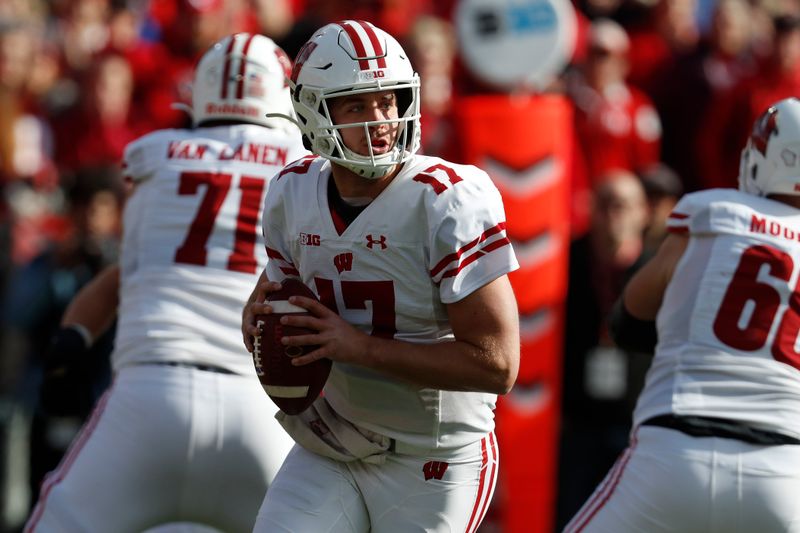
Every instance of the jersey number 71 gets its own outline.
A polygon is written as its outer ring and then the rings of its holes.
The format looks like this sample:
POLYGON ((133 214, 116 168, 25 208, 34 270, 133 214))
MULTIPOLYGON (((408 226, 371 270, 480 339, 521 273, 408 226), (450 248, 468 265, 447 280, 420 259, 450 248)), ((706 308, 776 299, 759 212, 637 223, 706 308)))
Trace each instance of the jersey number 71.
MULTIPOLYGON (((207 245, 224 201, 233 181, 233 175, 227 173, 205 172, 182 172, 180 176, 178 195, 196 195, 202 185, 205 191, 194 219, 182 244, 176 251, 174 260, 178 263, 198 265, 207 265, 207 245)), ((226 266, 228 270, 252 274, 256 273, 257 265, 255 253, 258 225, 258 216, 261 206, 263 193, 266 182, 263 178, 250 176, 241 176, 237 183, 241 194, 237 212, 233 248, 228 258, 226 266)))

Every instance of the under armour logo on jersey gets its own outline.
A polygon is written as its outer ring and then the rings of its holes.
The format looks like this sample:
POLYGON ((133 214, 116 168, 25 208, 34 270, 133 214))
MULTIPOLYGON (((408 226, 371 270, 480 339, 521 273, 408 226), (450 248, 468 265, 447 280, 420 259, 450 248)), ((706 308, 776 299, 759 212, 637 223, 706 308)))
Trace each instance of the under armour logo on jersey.
POLYGON ((441 480, 443 477, 449 465, 449 463, 441 461, 430 461, 425 463, 422 470, 426 481, 433 479, 441 480))
POLYGON ((379 238, 375 239, 371 233, 366 236, 367 242, 367 247, 372 250, 374 246, 379 245, 381 250, 387 248, 386 240, 386 236, 380 234, 379 238))
POLYGON ((341 274, 345 271, 351 271, 353 263, 353 254, 348 252, 337 255, 334 257, 333 261, 336 268, 339 274, 341 274))

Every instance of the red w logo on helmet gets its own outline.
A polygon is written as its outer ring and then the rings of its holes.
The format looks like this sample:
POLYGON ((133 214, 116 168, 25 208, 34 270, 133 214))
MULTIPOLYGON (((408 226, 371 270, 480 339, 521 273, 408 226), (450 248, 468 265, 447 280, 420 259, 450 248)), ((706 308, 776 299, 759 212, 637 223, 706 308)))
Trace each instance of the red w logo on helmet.
POLYGON ((754 126, 751 139, 752 146, 760 152, 766 157, 767 146, 770 139, 773 134, 778 134, 777 119, 778 110, 774 107, 770 107, 765 113, 763 113, 754 126))
POLYGON ((308 41, 303 46, 298 53, 291 73, 291 80, 296 83, 302 67, 317 46, 317 43, 313 41, 308 41))

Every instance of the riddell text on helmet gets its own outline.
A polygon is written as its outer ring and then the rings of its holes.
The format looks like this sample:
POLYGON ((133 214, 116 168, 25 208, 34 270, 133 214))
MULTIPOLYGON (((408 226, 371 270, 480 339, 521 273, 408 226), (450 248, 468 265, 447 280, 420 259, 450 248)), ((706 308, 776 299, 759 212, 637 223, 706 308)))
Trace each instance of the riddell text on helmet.
POLYGON ((237 104, 222 104, 208 103, 206 106, 206 113, 210 115, 213 114, 232 114, 256 117, 259 115, 259 111, 256 107, 250 106, 244 106, 237 104))

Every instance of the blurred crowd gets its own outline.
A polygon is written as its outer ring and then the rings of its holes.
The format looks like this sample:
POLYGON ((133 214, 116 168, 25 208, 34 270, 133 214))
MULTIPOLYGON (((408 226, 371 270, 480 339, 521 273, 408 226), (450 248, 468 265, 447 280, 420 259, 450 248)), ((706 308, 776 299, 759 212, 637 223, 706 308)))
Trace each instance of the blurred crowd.
MULTIPOLYGON (((39 358, 72 295, 98 271, 116 259, 125 186, 119 163, 125 144, 158 128, 189 126, 189 118, 172 104, 189 102, 193 64, 211 43, 234 31, 258 32, 274 39, 292 58, 314 30, 327 22, 348 18, 367 19, 401 39, 421 77, 423 153, 460 161, 459 146, 452 141, 450 118, 460 96, 494 90, 473 79, 458 57, 458 42, 453 15, 457 0, 0 0, 0 300, 3 319, 0 331, 0 426, 7 432, 17 404, 34 411, 39 358)), ((579 19, 578 43, 571 62, 547 90, 565 95, 573 105, 575 148, 572 182, 572 239, 565 353, 562 459, 562 484, 572 492, 560 498, 559 520, 565 520, 580 505, 626 443, 631 408, 649 362, 644 354, 621 354, 612 347, 603 322, 629 274, 659 245, 668 211, 684 192, 713 187, 735 187, 740 153, 753 120, 773 101, 800 93, 800 0, 573 0, 579 19), (587 455, 585 446, 599 443, 607 453, 587 455)), ((74 434, 34 424, 31 433, 45 450, 30 477, 34 486, 74 434)), ((0 472, 0 487, 5 486, 15 467, 6 460, 0 472)), ((11 513, 4 503, 1 525, 11 513)), ((103 387, 102 369, 98 371, 98 388, 103 387)))

